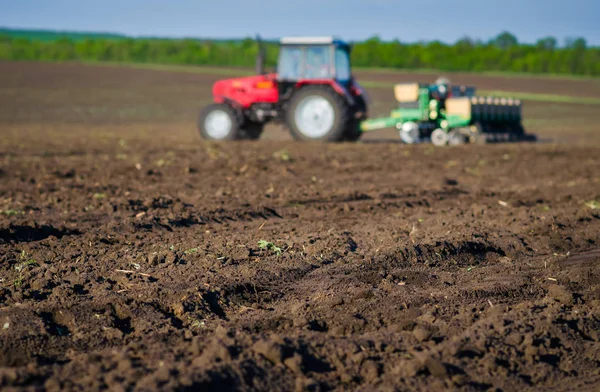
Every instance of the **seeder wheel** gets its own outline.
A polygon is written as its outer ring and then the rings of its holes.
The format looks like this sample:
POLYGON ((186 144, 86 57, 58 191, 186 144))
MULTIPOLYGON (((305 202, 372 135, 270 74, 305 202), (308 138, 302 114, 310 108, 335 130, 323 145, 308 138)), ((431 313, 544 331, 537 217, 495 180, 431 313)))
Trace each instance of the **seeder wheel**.
POLYGON ((420 134, 419 126, 417 123, 410 121, 403 123, 399 129, 399 134, 402 141, 407 144, 413 144, 418 142, 420 134))
POLYGON ((448 144, 451 145, 461 145, 466 143, 467 141, 467 137, 460 131, 462 130, 457 128, 452 130, 448 133, 448 144))
POLYGON ((431 135, 431 139, 432 143, 436 146, 443 146, 447 145, 448 141, 448 133, 444 130, 440 128, 438 128, 433 131, 431 135))
POLYGON ((486 137, 484 133, 484 129, 482 124, 478 123, 476 124, 471 126, 470 129, 470 142, 474 144, 478 144, 481 145, 486 144, 486 137))

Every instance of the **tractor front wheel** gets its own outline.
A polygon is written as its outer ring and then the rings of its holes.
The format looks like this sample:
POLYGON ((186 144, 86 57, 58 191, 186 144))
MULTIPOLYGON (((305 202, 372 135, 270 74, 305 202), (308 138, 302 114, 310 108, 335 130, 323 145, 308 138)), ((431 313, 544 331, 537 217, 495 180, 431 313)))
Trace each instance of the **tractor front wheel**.
POLYGON ((345 99, 328 86, 314 85, 301 88, 292 97, 286 115, 286 119, 287 125, 293 137, 298 140, 305 141, 327 141, 331 142, 344 140, 347 128, 351 125, 351 108, 345 99))
POLYGON ((198 129, 201 137, 208 140, 239 140, 243 136, 240 128, 241 122, 239 116, 233 108, 226 104, 211 104, 201 111, 198 123, 198 129))

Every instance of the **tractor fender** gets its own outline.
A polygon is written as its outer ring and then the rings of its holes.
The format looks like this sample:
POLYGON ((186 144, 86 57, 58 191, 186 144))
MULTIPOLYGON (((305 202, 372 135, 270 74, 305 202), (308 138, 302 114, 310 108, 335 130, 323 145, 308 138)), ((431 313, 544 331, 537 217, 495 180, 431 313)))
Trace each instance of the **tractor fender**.
POLYGON ((296 84, 296 89, 309 85, 329 85, 335 91, 346 99, 349 105, 354 105, 355 103, 354 97, 352 96, 348 90, 334 80, 326 79, 321 80, 317 79, 313 79, 309 80, 299 80, 296 84))
POLYGON ((365 89, 355 80, 353 78, 351 86, 351 91, 350 91, 353 96, 358 96, 362 97, 366 104, 369 105, 371 104, 371 100, 365 89))
POLYGON ((243 107, 242 104, 228 97, 220 95, 216 95, 213 99, 215 103, 224 103, 228 105, 237 110, 242 110, 243 107))
POLYGON ((218 103, 226 104, 232 108, 236 113, 239 116, 243 116, 243 112, 244 108, 242 104, 228 97, 220 95, 215 95, 213 99, 214 103, 220 104, 218 103))

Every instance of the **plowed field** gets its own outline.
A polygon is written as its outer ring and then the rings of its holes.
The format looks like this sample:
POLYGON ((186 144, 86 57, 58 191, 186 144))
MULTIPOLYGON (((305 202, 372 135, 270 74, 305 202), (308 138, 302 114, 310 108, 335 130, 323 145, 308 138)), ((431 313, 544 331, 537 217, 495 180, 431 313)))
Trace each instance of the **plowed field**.
MULTIPOLYGON (((210 100, 210 84, 220 76, 214 75, 72 65, 3 63, 0 67, 0 384, 1 390, 312 390, 316 391, 475 390, 598 390, 600 386, 600 148, 595 105, 526 102, 526 131, 539 135, 540 143, 440 148, 400 145, 394 132, 375 133, 354 144, 314 144, 293 142, 283 129, 269 128, 260 141, 218 144, 199 141, 194 128, 199 107, 210 100)), ((532 78, 522 85, 524 92, 556 94, 577 90, 580 82, 561 81, 556 92, 548 80, 532 78)), ((371 89, 374 113, 384 113, 394 105, 391 90, 371 89)), ((477 76, 475 80, 501 90, 499 78, 477 76)), ((379 81, 383 74, 364 74, 360 77, 379 81)), ((515 80, 507 91, 519 91, 515 80)))

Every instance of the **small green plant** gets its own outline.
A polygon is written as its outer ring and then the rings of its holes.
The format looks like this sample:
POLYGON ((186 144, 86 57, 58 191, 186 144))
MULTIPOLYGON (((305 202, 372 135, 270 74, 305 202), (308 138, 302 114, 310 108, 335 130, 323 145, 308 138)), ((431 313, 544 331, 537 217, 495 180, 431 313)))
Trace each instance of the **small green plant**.
POLYGON ((24 261, 15 267, 16 270, 20 271, 24 269, 25 267, 30 266, 37 266, 37 261, 36 263, 35 259, 31 258, 28 257, 28 253, 24 250, 22 250, 19 259, 24 261))
POLYGON ((289 162, 287 161, 292 161, 292 157, 291 156, 287 150, 282 150, 275 152, 273 155, 274 158, 279 160, 282 161, 289 162))
POLYGON ((102 199, 106 198, 106 194, 102 193, 95 193, 93 196, 94 199, 102 199))
POLYGON ((31 258, 29 258, 27 252, 23 250, 20 255, 19 259, 24 261, 14 267, 18 272, 19 270, 19 275, 17 279, 15 279, 13 283, 16 288, 20 287, 23 283, 23 279, 22 274, 23 270, 27 268, 29 266, 36 266, 38 265, 35 259, 31 258))
POLYGON ((480 167, 468 167, 464 169, 465 172, 469 174, 477 177, 481 175, 479 168, 480 167))
POLYGON ((184 251, 184 252, 186 255, 193 254, 198 252, 198 249, 196 248, 191 248, 189 249, 184 251))
POLYGON ((24 213, 24 211, 20 210, 9 209, 7 210, 0 210, 1 213, 8 216, 21 215, 25 214, 24 213))
POLYGON ((593 200, 585 203, 585 205, 589 208, 593 210, 597 210, 600 209, 600 202, 596 201, 597 200, 593 200))
POLYGON ((265 250, 270 250, 274 252, 279 256, 282 252, 281 248, 276 246, 274 243, 264 240, 259 240, 258 243, 259 248, 265 250))
POLYGON ((204 320, 200 320, 196 319, 191 322, 191 327, 196 329, 203 328, 206 326, 206 322, 204 320))
POLYGON ((30 259, 14 267, 17 271, 21 271, 27 267, 28 266, 37 266, 37 262, 33 259, 30 259))

